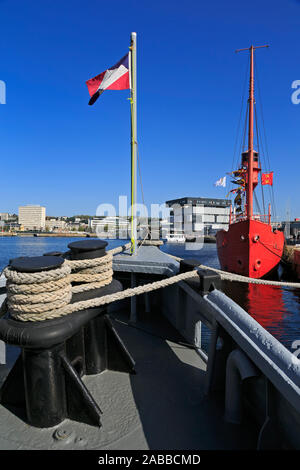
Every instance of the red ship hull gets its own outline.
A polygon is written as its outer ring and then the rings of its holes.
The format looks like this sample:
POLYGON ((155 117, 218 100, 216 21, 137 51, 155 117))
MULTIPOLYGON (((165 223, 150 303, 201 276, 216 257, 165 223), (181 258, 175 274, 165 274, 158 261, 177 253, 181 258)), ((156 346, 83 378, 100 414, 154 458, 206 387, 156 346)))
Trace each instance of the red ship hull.
POLYGON ((273 231, 271 225, 260 221, 251 219, 252 220, 243 220, 229 225, 228 231, 222 230, 218 232, 216 236, 218 256, 222 270, 242 275, 253 278, 261 278, 266 276, 272 272, 278 265, 282 256, 284 243, 284 234, 276 230, 273 231))

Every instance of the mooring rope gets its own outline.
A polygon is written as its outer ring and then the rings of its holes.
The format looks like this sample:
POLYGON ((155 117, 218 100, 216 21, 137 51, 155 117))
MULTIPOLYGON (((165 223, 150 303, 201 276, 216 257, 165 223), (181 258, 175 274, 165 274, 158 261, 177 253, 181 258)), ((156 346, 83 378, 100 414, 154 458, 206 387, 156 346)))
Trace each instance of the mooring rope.
MULTIPOLYGON (((300 283, 284 281, 277 281, 262 279, 258 279, 252 278, 245 276, 227 272, 210 266, 204 265, 200 263, 197 267, 201 269, 208 269, 213 271, 219 274, 222 280, 226 280, 234 282, 239 282, 253 284, 268 285, 278 287, 285 287, 300 288, 300 283)), ((180 263, 183 259, 173 255, 167 254, 180 263)))
MULTIPOLYGON (((117 254, 129 248, 130 244, 110 250, 104 257, 88 260, 65 260, 64 264, 59 268, 38 273, 21 273, 12 270, 9 266, 5 268, 4 273, 7 279, 7 297, 4 308, 8 310, 13 318, 23 321, 43 321, 61 317, 79 311, 91 308, 100 307, 110 303, 157 290, 198 276, 196 269, 164 279, 104 296, 78 302, 70 303, 73 294, 105 286, 111 283, 113 274, 112 265, 113 254, 117 254), (79 282, 83 284, 72 286, 72 282, 79 282)), ((222 280, 274 286, 300 288, 300 283, 273 281, 251 278, 227 272, 205 265, 199 264, 198 268, 211 270, 219 274, 222 280)), ((175 256, 169 255, 178 261, 183 260, 175 256)))
POLYGON ((92 308, 104 306, 110 303, 146 293, 148 293, 161 288, 166 287, 181 281, 193 278, 198 276, 197 271, 191 271, 158 281, 133 288, 126 289, 126 290, 100 297, 96 297, 96 298, 65 305, 65 306, 44 312, 38 313, 33 311, 32 313, 16 313, 9 308, 10 313, 14 319, 25 321, 41 321, 58 318, 75 312, 92 308))

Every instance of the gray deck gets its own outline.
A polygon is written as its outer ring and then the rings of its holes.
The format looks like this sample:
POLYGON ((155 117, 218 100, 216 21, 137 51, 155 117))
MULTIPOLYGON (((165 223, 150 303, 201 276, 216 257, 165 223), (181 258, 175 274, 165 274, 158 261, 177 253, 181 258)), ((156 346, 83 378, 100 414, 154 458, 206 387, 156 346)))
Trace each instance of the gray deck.
POLYGON ((179 267, 179 263, 172 258, 167 254, 161 251, 155 246, 140 246, 133 257, 128 250, 118 255, 115 255, 113 259, 113 270, 117 272, 120 271, 125 272, 138 273, 157 274, 170 276, 178 273, 179 267))
MULTIPOLYGON (((110 371, 106 371, 98 375, 83 377, 84 382, 103 412, 101 429, 67 419, 58 426, 47 429, 39 429, 28 426, 22 418, 0 405, 0 449, 52 449, 145 450, 149 449, 162 450, 245 449, 255 448, 258 435, 249 428, 227 424, 223 418, 224 403, 217 397, 208 398, 204 396, 204 382, 206 371, 206 365, 195 350, 183 344, 184 340, 177 331, 162 314, 153 309, 150 314, 138 311, 137 322, 133 325, 128 325, 129 312, 114 311, 110 315, 118 332, 136 363, 136 375, 110 371), (57 432, 61 436, 57 440, 57 432)), ((114 271, 155 274, 169 276, 178 273, 179 264, 155 246, 140 247, 136 256, 131 256, 126 252, 114 257, 113 266, 114 271)), ((0 385, 12 364, 0 367, 0 385)), ((8 357, 12 363, 17 355, 12 353, 12 347, 8 345, 8 357)), ((169 308, 173 309, 171 298, 169 308)))
POLYGON ((116 328, 136 361, 136 375, 107 371, 97 376, 87 376, 83 379, 102 410, 102 428, 98 428, 68 420, 53 428, 40 430, 31 427, 4 407, 0 406, 0 449, 102 449, 106 450, 141 449, 179 449, 244 449, 255 448, 255 436, 249 429, 225 423, 223 419, 223 405, 216 399, 206 399, 203 394, 203 383, 206 366, 194 350, 176 343, 183 340, 166 319, 154 312, 150 315, 143 314, 135 327, 127 325, 128 317, 123 311, 113 315, 116 328), (59 440, 52 438, 57 429, 64 431, 66 437, 59 440))

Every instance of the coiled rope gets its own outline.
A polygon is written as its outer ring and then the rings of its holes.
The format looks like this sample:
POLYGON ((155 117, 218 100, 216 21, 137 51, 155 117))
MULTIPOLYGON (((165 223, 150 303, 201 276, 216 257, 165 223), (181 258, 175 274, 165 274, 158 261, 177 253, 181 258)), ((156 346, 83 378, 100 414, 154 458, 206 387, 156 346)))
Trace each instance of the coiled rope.
POLYGON ((17 319, 25 321, 32 321, 50 319, 64 314, 65 307, 70 304, 73 294, 103 287, 111 283, 113 276, 112 261, 113 255, 122 252, 130 247, 130 242, 120 247, 115 248, 107 252, 105 256, 93 259, 77 260, 70 260, 66 259, 61 267, 52 270, 32 273, 27 273, 15 271, 8 265, 3 272, 7 280, 7 296, 5 304, 2 309, 2 313, 9 309, 11 316, 17 319))

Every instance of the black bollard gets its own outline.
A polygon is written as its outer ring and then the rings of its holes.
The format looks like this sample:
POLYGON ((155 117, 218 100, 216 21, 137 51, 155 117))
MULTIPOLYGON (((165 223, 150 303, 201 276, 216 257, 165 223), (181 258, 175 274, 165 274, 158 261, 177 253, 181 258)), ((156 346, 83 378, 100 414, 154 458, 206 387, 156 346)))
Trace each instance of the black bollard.
POLYGON ((96 239, 91 239, 89 240, 85 240, 69 243, 68 248, 70 249, 69 254, 69 259, 73 260, 77 260, 92 259, 103 257, 106 253, 105 249, 108 244, 107 242, 102 240, 96 239))
MULTIPOLYGON (((99 309, 99 315, 93 319, 86 325, 82 327, 81 331, 67 342, 66 347, 67 356, 69 357, 72 364, 75 362, 77 371, 79 375, 90 375, 99 373, 106 369, 105 350, 105 330, 103 317, 107 312, 106 307, 99 309), (81 357, 85 359, 82 362, 77 360, 81 357)), ((100 240, 84 240, 73 242, 68 245, 69 250, 67 258, 71 260, 84 260, 100 258, 106 255, 106 250, 107 242, 100 240)), ((98 288, 73 295, 73 302, 92 299, 100 295, 107 295, 103 292, 103 288, 98 288)), ((104 292, 109 291, 109 293, 116 292, 123 289, 121 284, 114 280, 108 290, 104 288, 104 292)))
MULTIPOLYGON (((22 363, 22 367, 24 382, 17 380, 21 384, 20 391, 16 392, 24 395, 23 400, 18 397, 18 402, 24 402, 26 409, 27 420, 31 425, 39 427, 48 427, 53 426, 61 422, 66 417, 67 413, 65 397, 65 383, 63 374, 56 373, 60 367, 60 353, 64 347, 63 343, 59 344, 44 350, 42 341, 39 348, 23 347, 21 355, 18 361, 22 363)), ((63 264, 64 259, 56 256, 38 257, 22 257, 16 258, 10 261, 10 267, 17 272, 30 273, 35 273, 43 271, 47 271, 58 268, 63 264)), ((3 403, 10 403, 11 398, 9 391, 9 385, 10 381, 4 384, 1 396, 3 403)), ((37 330, 38 324, 31 324, 31 327, 37 330)), ((27 332, 25 327, 22 332, 27 332)), ((16 368, 20 371, 20 365, 16 368)))
MULTIPOLYGON (((80 378, 86 374, 96 374, 108 369, 134 373, 134 362, 107 315, 107 306, 102 306, 79 311, 51 320, 32 322, 19 321, 12 318, 1 318, 0 323, 0 338, 8 344, 19 346, 23 350, 2 386, 0 392, 0 403, 19 411, 19 416, 34 426, 42 428, 52 427, 67 418, 93 425, 100 426, 101 410, 80 378)), ((105 255, 106 242, 99 240, 82 241, 69 244, 70 251, 61 256, 57 253, 39 257, 16 258, 10 262, 11 268, 17 271, 34 273, 58 268, 63 264, 64 258, 79 259, 91 259, 105 255)), ((73 295, 72 303, 122 291, 122 285, 114 279, 109 285, 73 295)))
POLYGON ((179 272, 182 273, 183 273, 191 271, 197 267, 201 264, 201 261, 196 259, 182 259, 180 262, 180 267, 179 272))
POLYGON ((185 281, 187 283, 197 291, 201 291, 200 292, 202 296, 207 294, 215 289, 221 290, 222 286, 221 278, 219 274, 213 270, 209 269, 197 268, 201 265, 201 261, 196 259, 184 259, 180 261, 180 268, 179 272, 182 273, 192 271, 196 269, 199 277, 199 279, 193 278, 185 281), (199 281, 200 279, 200 287, 199 285, 199 281))
MULTIPOLYGON (((78 373, 88 375, 97 374, 107 369, 112 369, 134 373, 134 362, 129 353, 126 349, 116 333, 110 320, 107 315, 107 306, 98 308, 99 313, 96 317, 92 319, 83 327, 81 332, 74 338, 67 342, 67 354, 71 361, 76 361, 78 357, 84 357, 84 361, 82 365, 82 370, 78 370, 78 373)), ((69 251, 68 258, 72 260, 79 260, 100 258, 106 255, 106 250, 107 242, 102 240, 82 240, 84 241, 73 242, 68 245, 69 251)), ((120 282, 113 279, 109 285, 99 288, 73 295, 72 302, 76 302, 110 294, 123 290, 120 282)))
POLYGON ((38 427, 49 427, 57 425, 65 419, 67 415, 67 402, 65 398, 66 391, 64 374, 59 373, 61 366, 61 358, 60 354, 64 349, 64 344, 59 345, 45 350, 33 349, 23 349, 22 354, 23 370, 24 374, 26 411, 28 422, 32 425, 38 427))

